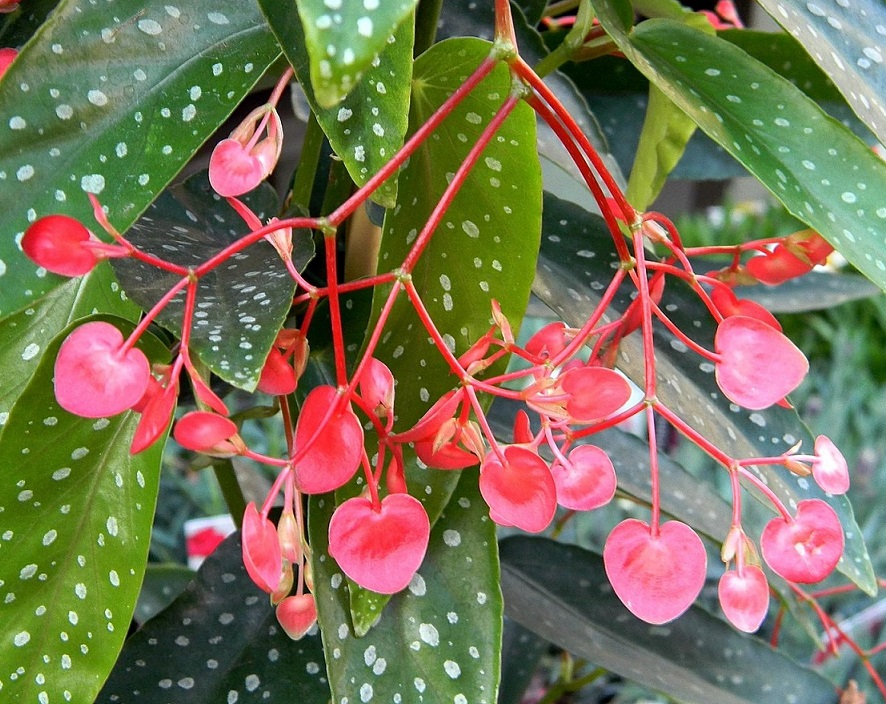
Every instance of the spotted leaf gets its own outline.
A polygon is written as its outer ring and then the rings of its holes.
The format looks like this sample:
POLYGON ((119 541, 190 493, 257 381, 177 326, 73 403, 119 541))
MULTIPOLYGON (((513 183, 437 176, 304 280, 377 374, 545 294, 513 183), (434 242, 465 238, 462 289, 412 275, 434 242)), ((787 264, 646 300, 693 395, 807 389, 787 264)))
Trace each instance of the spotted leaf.
MULTIPOLYGON (((813 439, 804 429, 795 411, 775 406, 762 411, 749 411, 729 402, 722 394, 714 378, 714 365, 698 356, 663 327, 656 327, 656 363, 659 376, 657 397, 709 440, 735 457, 771 456, 786 451, 799 440, 809 452, 813 447, 813 439)), ((611 277, 617 257, 602 219, 546 193, 544 215, 544 233, 535 292, 570 325, 582 325, 599 301, 599 293, 611 277)), ((794 506, 806 498, 823 498, 836 510, 847 534, 846 549, 838 569, 865 590, 875 593, 876 585, 869 557, 850 505, 844 497, 827 497, 810 479, 797 477, 781 468, 765 466, 756 469, 768 485, 787 505, 794 506)), ((677 282, 668 280, 661 303, 662 308, 676 325, 698 343, 711 351, 716 328, 713 319, 695 295, 677 282)), ((640 384, 643 378, 642 341, 640 335, 636 333, 622 340, 618 367, 640 384)), ((630 300, 628 287, 624 287, 614 301, 614 310, 623 312, 630 300)), ((761 530, 765 521, 755 518, 753 524, 761 530)), ((748 511, 757 502, 745 502, 748 511)))
MULTIPOLYGON (((260 4, 292 65, 317 119, 336 154, 342 159, 355 183, 360 187, 384 166, 402 145, 406 131, 412 72, 414 25, 410 18, 400 23, 358 84, 341 102, 332 107, 323 107, 316 97, 309 68, 309 60, 302 26, 294 3, 282 3, 275 0, 261 0, 260 4)), ((396 178, 386 180, 371 197, 385 207, 393 207, 396 196, 396 178)))
POLYGON ((370 68, 374 59, 383 51, 389 38, 403 21, 411 21, 411 14, 418 0, 302 0, 297 5, 303 28, 310 62, 310 76, 314 95, 319 105, 329 108, 338 103, 355 88, 360 79, 370 68))
MULTIPOLYGON (((527 106, 520 103, 485 150, 447 212, 413 273, 413 282, 448 346, 460 355, 490 328, 492 299, 497 300, 516 331, 528 301, 540 225, 540 175, 535 148, 534 116, 527 106)), ((399 177, 398 204, 386 217, 378 269, 398 268, 462 160, 510 91, 508 71, 503 65, 494 70, 413 155, 399 177)), ((454 386, 454 379, 409 302, 400 294, 375 355, 386 364, 400 381, 395 402, 399 429, 404 430, 414 424, 436 399, 454 386)), ((480 40, 458 39, 439 43, 417 60, 409 126, 415 131, 488 54, 491 45, 480 40)), ((422 498, 433 523, 446 502, 456 479, 447 473, 415 468, 406 475, 412 493, 422 498)), ((354 620, 362 632, 375 618, 385 599, 355 591, 354 620)), ((387 286, 376 290, 373 315, 377 315, 390 290, 387 286)), ((504 369, 499 363, 491 371, 504 369)))
POLYGON ((886 6, 879 0, 813 0, 759 0, 764 9, 792 35, 796 37, 837 86, 855 111, 877 136, 881 142, 886 143, 886 67, 883 62, 886 55, 886 6))
POLYGON ((615 17, 612 1, 601 2, 601 21, 629 59, 708 134, 738 160, 796 216, 819 232, 861 271, 882 288, 886 288, 886 257, 883 252, 881 231, 886 223, 886 209, 880 196, 886 189, 886 164, 847 129, 832 120, 801 91, 731 43, 668 20, 646 20, 629 32, 615 17))
MULTIPOLYGON (((256 387, 264 361, 290 307, 295 286, 279 255, 270 243, 262 241, 232 256, 230 260, 201 278, 197 294, 195 319, 192 328, 191 347, 215 374, 236 386, 250 390, 256 387)), ((201 172, 164 192, 127 234, 132 243, 142 249, 179 265, 196 267, 250 230, 226 202, 212 192, 205 175, 201 172)), ((119 278, 131 298, 147 311, 181 278, 132 259, 123 259, 113 262, 119 278)), ((277 198, 270 186, 264 185, 244 199, 261 219, 276 214, 277 198)), ((177 334, 181 331, 184 297, 182 291, 156 319, 160 324, 177 334)), ((312 239, 297 232, 293 236, 293 263, 301 270, 313 254, 312 239)))
POLYGON ((85 277, 68 281, 35 301, 28 307, 3 319, 0 329, 0 368, 3 374, 0 386, 0 427, 4 424, 10 410, 37 367, 52 339, 73 321, 91 314, 96 309, 112 312, 134 320, 138 313, 137 307, 127 301, 118 284, 113 280, 109 266, 101 266, 85 277))
POLYGON ((172 603, 127 640, 119 659, 97 700, 97 704, 110 704, 136 699, 147 704, 225 702, 244 704, 283 700, 291 700, 306 704, 327 704, 329 696, 320 637, 315 631, 297 642, 291 641, 277 622, 274 610, 265 594, 252 583, 243 566, 239 533, 228 537, 202 565, 195 578, 172 603))
POLYGON ((63 412, 54 399, 51 370, 58 347, 69 328, 52 342, 31 381, 19 397, 0 436, 0 461, 5 468, 0 479, 0 586, 0 649, 3 653, 0 678, 4 698, 13 701, 92 701, 113 665, 127 631, 139 591, 147 557, 158 486, 162 443, 134 457, 128 451, 138 418, 128 413, 109 419, 85 419, 63 412))
POLYGON ((327 552, 326 528, 333 505, 326 497, 312 498, 310 530, 319 620, 327 661, 333 701, 395 701, 446 704, 453 702, 494 704, 500 665, 502 605, 498 588, 498 565, 494 526, 478 490, 476 471, 466 471, 432 531, 426 559, 406 590, 392 597, 372 630, 362 638, 355 637, 350 621, 347 581, 327 552))
POLYGON ((772 650, 767 642, 739 634, 729 625, 698 606, 691 607, 680 618, 664 626, 652 626, 632 616, 619 601, 608 584, 600 555, 547 539, 521 536, 506 539, 501 544, 502 588, 509 617, 571 653, 682 702, 701 704, 717 701, 726 704, 781 704, 788 701, 828 704, 833 701, 833 685, 821 675, 772 650))
POLYGON ((63 0, 30 41, 0 84, 0 284, 0 316, 16 310, 64 281, 35 268, 22 255, 16 243, 31 220, 56 212, 73 216, 93 229, 92 209, 84 191, 96 193, 105 204, 114 204, 113 223, 122 230, 129 226, 231 112, 280 52, 254 3, 236 3, 222 7, 212 0, 194 0, 181 9, 172 4, 147 6, 138 0, 115 0, 100 5, 63 0), (102 67, 85 71, 84 66, 102 67))

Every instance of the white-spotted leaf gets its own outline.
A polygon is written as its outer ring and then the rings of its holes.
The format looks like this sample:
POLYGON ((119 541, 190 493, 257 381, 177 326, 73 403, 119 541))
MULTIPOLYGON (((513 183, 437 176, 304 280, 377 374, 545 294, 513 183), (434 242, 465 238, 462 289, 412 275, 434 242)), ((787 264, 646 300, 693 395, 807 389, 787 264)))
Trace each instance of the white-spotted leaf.
POLYGON ((96 701, 100 704, 137 701, 147 704, 203 704, 208 702, 250 704, 272 701, 296 701, 300 704, 328 704, 329 695, 320 637, 315 630, 297 642, 292 641, 280 627, 267 596, 252 583, 243 566, 240 538, 238 533, 227 538, 203 564, 195 578, 170 606, 147 623, 127 640, 119 659, 96 701))
POLYGON ((329 108, 341 101, 355 87, 402 22, 410 20, 418 0, 301 0, 296 4, 304 30, 307 52, 310 58, 310 75, 314 94, 319 105, 329 108))
POLYGON ((796 216, 819 232, 861 271, 882 288, 886 288, 886 255, 883 244, 886 210, 881 197, 886 188, 886 164, 846 128, 830 118, 800 90, 731 43, 668 20, 646 20, 628 33, 614 16, 611 2, 598 2, 606 11, 601 11, 601 21, 630 60, 708 134, 738 160, 796 216))
POLYGON ((400 701, 405 702, 495 704, 500 664, 502 604, 498 583, 499 573, 495 528, 477 488, 477 473, 468 469, 463 474, 451 499, 433 529, 425 561, 407 588, 391 598, 385 609, 376 614, 377 622, 363 638, 355 637, 349 615, 348 583, 327 552, 327 525, 333 506, 328 497, 311 497, 309 520, 318 611, 332 693, 332 701, 400 701))
MULTIPOLYGON (((291 305, 295 284, 274 247, 268 242, 260 240, 201 278, 198 288, 190 346, 216 375, 234 385, 249 390, 255 388, 266 357, 291 305)), ((196 267, 245 234, 250 229, 227 203, 212 191, 203 171, 164 192, 126 235, 140 249, 179 265, 196 267)), ((147 311, 181 278, 133 259, 121 259, 114 262, 118 277, 131 298, 147 311)), ((264 184, 243 199, 263 221, 277 213, 277 199, 272 187, 264 184)), ((156 320, 175 334, 180 334, 184 307, 183 290, 170 303, 156 320)), ((293 234, 293 263, 301 270, 313 255, 312 240, 298 231, 293 234)))
POLYGON ((886 37, 886 5, 880 0, 765 0, 758 0, 765 10, 793 36, 801 42, 808 52, 838 87, 859 117, 866 123, 882 143, 886 143, 886 37))
POLYGON ((52 343, 27 388, 21 393, 0 436, 0 556, 0 687, 5 701, 91 702, 112 667, 127 632, 139 592, 147 556, 158 486, 162 443, 133 458, 128 449, 138 418, 129 412, 110 419, 81 419, 59 408, 53 395, 52 369, 61 336, 52 343))
POLYGON ((16 243, 31 220, 58 212, 78 218, 91 229, 97 229, 85 190, 114 208, 113 223, 122 230, 129 226, 244 97, 280 52, 254 3, 219 4, 213 0, 192 0, 186 8, 131 0, 113 0, 99 4, 62 0, 0 82, 0 251, 0 316, 18 309, 64 281, 37 268, 25 259, 16 243))
MULTIPOLYGON (((303 29, 294 3, 282 3, 275 0, 260 0, 260 4, 293 67, 316 117, 336 154, 341 158, 354 182, 360 187, 381 169, 402 146, 407 128, 408 112, 411 85, 414 24, 410 18, 400 23, 358 84, 341 102, 332 107, 324 107, 315 96, 303 29)), ((396 177, 386 180, 371 197, 385 207, 393 207, 396 196, 396 177)))
POLYGON ((24 309, 3 319, 0 325, 0 367, 4 374, 3 383, 0 387, 0 426, 4 425, 12 406, 36 369, 53 338, 74 320, 90 315, 96 309, 110 312, 129 319, 135 319, 139 313, 137 307, 128 301, 113 277, 109 266, 104 264, 83 278, 71 280, 52 290, 24 309))

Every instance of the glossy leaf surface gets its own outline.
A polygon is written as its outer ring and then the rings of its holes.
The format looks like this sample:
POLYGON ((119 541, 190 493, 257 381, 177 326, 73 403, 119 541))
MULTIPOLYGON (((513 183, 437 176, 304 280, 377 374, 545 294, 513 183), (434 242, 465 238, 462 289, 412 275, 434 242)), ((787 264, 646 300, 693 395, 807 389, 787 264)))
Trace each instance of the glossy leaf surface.
POLYGON ((0 681, 4 697, 11 701, 92 701, 112 666, 127 632, 141 584, 148 549, 159 478, 160 446, 133 457, 128 453, 137 418, 129 413, 110 419, 84 419, 66 413, 55 402, 52 383, 52 367, 60 338, 56 338, 20 397, 0 435, 0 461, 5 468, 0 483, 0 579, 4 596, 0 608, 0 641, 3 654, 0 681))
POLYGON ((796 216, 818 231, 858 268, 882 288, 886 288, 886 258, 883 253, 881 230, 886 222, 886 210, 879 195, 886 189, 886 165, 849 131, 833 121, 794 86, 728 42, 667 20, 644 21, 629 33, 614 15, 612 3, 601 3, 606 11, 601 11, 601 20, 618 44, 640 70, 691 117, 710 136, 734 156, 796 216))
POLYGON ((612 592, 605 575, 601 558, 594 553, 543 538, 515 537, 501 542, 502 584, 508 616, 574 654, 688 704, 780 704, 790 700, 812 704, 831 704, 834 700, 834 686, 820 675, 773 651, 765 641, 746 637, 696 605, 675 621, 663 626, 650 626, 631 615, 612 592))
POLYGON ((886 6, 879 0, 853 0, 849 3, 838 0, 819 0, 812 2, 797 0, 760 0, 760 4, 792 35, 804 45, 809 53, 835 83, 857 113, 878 137, 881 142, 886 143, 886 68, 883 63, 886 52, 886 6))
POLYGON ((409 701, 437 704, 466 701, 478 704, 495 704, 498 683, 501 636, 502 603, 498 587, 498 564, 494 525, 488 516, 488 510, 478 492, 476 472, 465 471, 455 493, 433 528, 426 560, 406 590, 393 596, 371 630, 361 638, 355 637, 350 619, 347 582, 326 551, 326 525, 332 506, 327 497, 312 499, 309 519, 319 619, 329 671, 333 701, 409 701))
MULTIPOLYGON (((384 166, 402 145, 407 128, 412 63, 414 25, 410 17, 400 24, 354 89, 336 105, 325 108, 316 98, 312 81, 304 32, 294 3, 282 3, 275 0, 261 0, 260 4, 289 61, 292 65, 313 111, 336 154, 343 160, 354 182, 360 187, 384 166)), ((394 207, 396 195, 396 177, 386 181, 371 197, 385 207, 394 207)))
POLYGON ((338 103, 354 89, 377 55, 381 53, 390 37, 402 22, 411 20, 411 13, 417 4, 417 0, 389 0, 358 2, 343 2, 339 0, 301 0, 297 6, 304 30, 307 51, 310 58, 310 74, 314 95, 321 106, 329 108, 338 103))
MULTIPOLYGON (((191 347, 215 374, 237 386, 251 391, 256 386, 265 358, 290 307, 295 286, 278 253, 269 242, 260 241, 233 256, 201 279, 198 287, 195 316, 191 336, 191 347)), ((227 203, 211 191, 204 171, 165 191, 126 235, 133 244, 143 250, 178 265, 196 267, 251 230, 227 203)), ((123 259, 113 262, 119 278, 131 298, 147 311, 181 279, 179 275, 163 271, 133 259, 123 259)), ((277 198, 272 188, 265 184, 243 199, 263 221, 277 212, 277 198)), ((182 290, 158 316, 157 322, 180 336, 185 296, 182 290)), ((313 255, 313 244, 309 236, 296 232, 293 236, 293 263, 301 270, 313 255)))
POLYGON ((120 231, 128 227, 243 98, 280 51, 255 6, 250 3, 221 7, 211 0, 194 0, 184 11, 173 5, 150 5, 134 0, 117 0, 99 5, 63 0, 29 43, 0 85, 0 265, 0 315, 12 312, 63 282, 61 278, 44 275, 24 259, 15 242, 32 219, 59 212, 75 217, 92 229, 96 228, 85 190, 96 194, 112 208, 111 219, 120 231), (83 70, 86 65, 102 66, 101 71, 83 70))
POLYGON ((203 704, 207 702, 236 702, 240 704, 284 700, 297 701, 301 704, 326 704, 329 699, 320 636, 315 632, 294 643, 280 628, 267 596, 252 583, 243 567, 240 541, 238 533, 227 538, 203 564, 196 576, 175 601, 128 639, 119 660, 97 700, 98 704, 136 700, 150 704, 203 704))

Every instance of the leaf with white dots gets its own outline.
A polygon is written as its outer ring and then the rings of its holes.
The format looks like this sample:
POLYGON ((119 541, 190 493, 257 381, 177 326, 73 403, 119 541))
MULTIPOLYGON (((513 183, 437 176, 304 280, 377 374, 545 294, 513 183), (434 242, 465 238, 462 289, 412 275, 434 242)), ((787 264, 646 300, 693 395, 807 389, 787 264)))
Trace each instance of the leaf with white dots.
POLYGON ((310 74, 314 95, 319 105, 329 108, 337 104, 356 87, 361 78, 371 67, 374 59, 384 50, 389 39, 402 22, 411 20, 418 0, 301 0, 296 4, 304 32, 307 52, 310 59, 310 74))
MULTIPOLYGON (((803 441, 803 451, 812 452, 813 440, 795 411, 776 406, 760 411, 742 409, 725 398, 716 383, 713 364, 698 355, 658 324, 655 333, 656 367, 658 374, 657 396, 662 402, 710 441, 734 457, 766 457, 785 452, 798 441, 803 441)), ((571 204, 545 194, 544 233, 534 292, 569 324, 578 327, 586 321, 598 303, 601 292, 610 279, 618 260, 609 234, 601 218, 571 204)), ((846 548, 837 568, 867 592, 876 593, 876 582, 861 530, 857 526, 850 503, 846 496, 827 496, 813 481, 795 476, 783 468, 767 466, 753 468, 790 509, 802 500, 815 497, 827 501, 838 514, 846 534, 846 548)), ((712 317, 697 297, 680 282, 669 278, 660 305, 670 319, 695 342, 712 351, 715 329, 712 317)), ((618 367, 641 385, 644 375, 642 337, 636 332, 621 341, 618 367)), ((629 301, 630 286, 623 286, 613 304, 613 311, 623 312, 629 301)), ((749 523, 762 528, 762 522, 749 516, 749 523)), ((745 502, 746 512, 755 503, 745 502)))
POLYGON ((243 566, 240 536, 238 532, 228 538, 205 560, 195 578, 170 606, 147 623, 127 640, 119 659, 96 702, 102 704, 137 700, 145 704, 205 704, 211 702, 245 704, 264 702, 290 701, 302 704, 327 704, 329 697, 320 638, 316 631, 296 642, 291 640, 280 627, 267 595, 253 584, 243 566))
POLYGON ((668 20, 647 20, 628 33, 611 11, 611 0, 601 3, 601 21, 630 60, 708 134, 736 158, 796 216, 818 231, 869 279, 886 289, 886 255, 883 238, 886 216, 882 195, 886 190, 886 164, 846 128, 830 118, 800 90, 731 43, 668 20))
POLYGON ((95 3, 63 0, 23 50, 0 84, 0 251, 0 316, 18 309, 64 281, 37 268, 22 255, 17 242, 31 220, 56 212, 75 217, 96 230, 86 191, 96 193, 103 203, 114 207, 114 223, 121 231, 130 225, 234 109, 280 52, 255 3, 218 3, 213 0, 193 0, 181 6, 124 0, 95 3))
MULTIPOLYGON (((539 161, 535 150, 535 121, 531 108, 520 102, 484 150, 446 212, 412 272, 412 281, 443 338, 456 355, 463 353, 489 329, 492 314, 491 301, 496 299, 516 330, 528 304, 541 226, 541 187, 539 161)), ((506 65, 497 66, 414 153, 400 175, 397 206, 386 215, 379 259, 379 271, 391 270, 400 266, 464 158, 510 92, 510 77, 506 65)), ((441 354, 437 351, 406 297, 402 292, 389 318, 376 355, 388 365, 400 381, 397 390, 398 429, 409 427, 445 392, 457 384, 441 354)), ((417 60, 410 116, 410 128, 415 131, 488 55, 491 45, 476 39, 455 39, 439 43, 417 60)), ((391 288, 377 288, 373 310, 377 315, 391 288)))
POLYGON ((834 686, 821 675, 772 650, 767 641, 746 636, 698 606, 693 606, 678 619, 661 627, 644 623, 629 613, 610 588, 600 555, 544 538, 518 536, 501 542, 502 586, 508 616, 575 655, 687 704, 782 704, 787 701, 808 704, 831 704, 834 700, 834 686))
POLYGON ((476 471, 464 470, 453 497, 432 530, 426 559, 406 590, 393 596, 370 632, 360 639, 354 636, 349 617, 348 583, 326 550, 328 538, 327 527, 331 505, 327 497, 311 497, 310 541, 315 554, 313 562, 320 626, 334 701, 422 702, 428 704, 495 704, 500 665, 502 610, 495 529, 479 491, 476 471))
POLYGON ((765 10, 806 48, 808 52, 834 82, 849 102, 856 113, 878 137, 881 142, 886 143, 886 37, 886 5, 880 0, 758 0, 765 10))
MULTIPOLYGON (((61 336, 52 343, 33 378, 14 407, 0 437, 0 575, 0 685, 4 701, 53 702, 91 702, 114 663, 127 632, 139 592, 148 552, 159 479, 162 442, 134 457, 128 451, 138 418, 130 412, 108 419, 86 419, 71 415, 58 406, 53 394, 52 369, 61 336)), ((111 319, 122 328, 126 322, 111 319)))
MULTIPOLYGON (((265 359, 290 308, 295 284, 277 252, 268 241, 260 241, 233 256, 199 280, 190 346, 216 375, 234 385, 249 390, 255 389, 265 359)), ((139 248, 181 266, 196 267, 251 230, 225 201, 211 191, 205 170, 163 193, 126 235, 139 248)), ((146 311, 180 280, 179 275, 163 271, 134 259, 114 260, 115 271, 129 296, 146 311)), ((277 213, 277 197, 270 185, 264 184, 243 199, 261 219, 277 213)), ((182 290, 157 317, 157 323, 180 335, 184 308, 184 294, 182 290)), ((300 271, 314 254, 312 240, 301 231, 293 233, 293 262, 300 271)))
POLYGON ((109 265, 97 267, 87 276, 69 281, 49 292, 24 309, 3 319, 0 325, 0 427, 4 424, 10 410, 40 362, 50 342, 59 332, 76 319, 90 315, 96 309, 106 311, 134 320, 139 310, 123 296, 119 284, 114 280, 109 265))
MULTIPOLYGON (((355 183, 360 187, 381 169, 402 146, 406 132, 412 73, 414 25, 410 18, 400 23, 353 90, 340 102, 333 107, 324 107, 315 96, 304 34, 295 4, 270 0, 260 0, 260 4, 293 67, 317 119, 335 152, 342 160, 355 183)), ((371 197, 385 207, 393 207, 396 196, 396 177, 386 180, 371 197)))

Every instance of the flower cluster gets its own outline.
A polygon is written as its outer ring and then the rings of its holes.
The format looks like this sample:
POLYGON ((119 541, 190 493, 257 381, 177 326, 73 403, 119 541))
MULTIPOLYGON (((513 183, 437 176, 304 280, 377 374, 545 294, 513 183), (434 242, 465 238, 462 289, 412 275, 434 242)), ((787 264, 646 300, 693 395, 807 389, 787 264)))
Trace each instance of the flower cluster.
MULTIPOLYGON (((173 435, 183 447, 214 457, 244 456, 278 469, 277 479, 262 506, 248 505, 242 523, 243 560, 250 577, 274 602, 281 625, 297 639, 316 621, 316 605, 311 594, 311 547, 306 537, 302 498, 360 484, 360 493, 337 504, 328 527, 329 552, 349 578, 362 587, 387 595, 406 588, 422 564, 432 525, 421 501, 408 491, 405 456, 412 452, 432 470, 451 471, 479 465, 479 488, 495 523, 537 533, 548 528, 559 506, 571 511, 590 511, 612 501, 618 484, 615 469, 605 450, 589 442, 596 433, 638 415, 646 422, 652 492, 650 521, 628 518, 613 528, 603 549, 606 572, 617 595, 636 616, 656 625, 679 617, 697 597, 706 578, 707 558, 701 539, 688 524, 661 518, 656 421, 663 418, 723 466, 732 479, 733 521, 721 552, 727 568, 718 589, 725 616, 740 630, 756 631, 768 611, 769 589, 757 548, 742 528, 742 481, 757 488, 777 511, 760 538, 761 561, 790 583, 816 582, 832 572, 843 551, 843 534, 837 515, 825 501, 810 498, 789 510, 752 468, 776 464, 795 474, 809 474, 829 494, 847 491, 847 462, 830 440, 819 436, 810 455, 795 449, 775 457, 732 457, 658 398, 655 339, 661 324, 714 369, 721 392, 735 404, 754 411, 783 403, 808 372, 806 359, 765 309, 736 295, 738 285, 754 280, 772 285, 807 272, 830 253, 830 246, 811 231, 734 247, 731 267, 707 274, 696 273, 690 259, 723 251, 685 248, 672 224, 659 214, 635 212, 563 107, 526 65, 514 58, 512 68, 531 92, 528 100, 566 143, 605 217, 621 260, 596 309, 579 328, 553 322, 519 346, 509 321, 492 299, 489 331, 458 357, 448 348, 409 275, 443 214, 438 213, 397 268, 352 284, 351 289, 391 285, 391 293, 352 373, 347 371, 340 315, 341 286, 336 280, 335 230, 410 154, 428 131, 409 141, 382 174, 327 218, 292 218, 264 224, 238 197, 260 184, 273 169, 282 150, 282 129, 274 107, 291 75, 287 72, 269 100, 215 147, 209 166, 210 184, 240 215, 251 232, 199 267, 185 268, 141 251, 111 226, 102 207, 94 200, 95 218, 114 242, 105 243, 77 221, 58 215, 40 218, 25 233, 21 248, 39 266, 65 276, 83 275, 106 258, 132 257, 180 278, 127 337, 107 322, 89 322, 77 328, 62 344, 55 365, 55 394, 62 408, 84 417, 103 417, 130 410, 141 415, 131 449, 138 453, 160 439, 171 422, 184 371, 200 407, 177 420, 173 435), (264 363, 258 389, 279 398, 288 452, 284 458, 264 456, 247 447, 226 405, 192 361, 189 347, 198 281, 240 250, 264 239, 274 245, 298 287, 294 302, 304 307, 296 327, 281 329, 264 363), (394 375, 374 354, 395 299, 406 296, 452 373, 453 385, 411 428, 395 432, 396 400, 394 375), (713 349, 707 349, 671 321, 659 302, 673 279, 689 284, 717 326, 713 349), (319 299, 328 300, 335 348, 336 383, 299 389, 307 361, 309 333, 319 299), (185 291, 183 323, 172 363, 152 366, 138 345, 140 337, 175 295, 185 291), (306 282, 292 262, 292 231, 297 228, 315 229, 333 243, 324 250, 329 279, 323 289, 306 282), (614 368, 620 343, 631 334, 643 338, 645 375, 637 401, 626 378, 614 368), (495 435, 486 416, 484 398, 503 397, 523 404, 508 442, 495 435), (494 375, 493 364, 512 355, 528 363, 521 371, 494 375), (613 308, 614 294, 624 286, 634 289, 634 301, 621 313, 613 308), (299 390, 302 401, 296 417, 285 399, 299 390), (650 243, 665 249, 664 257, 652 260, 645 250, 650 243), (282 495, 283 510, 276 526, 268 516, 282 495), (519 391, 508 383, 522 380, 519 391)), ((489 68, 487 61, 441 110, 443 116, 489 68)), ((477 148, 462 168, 470 169, 482 150, 477 148)))

